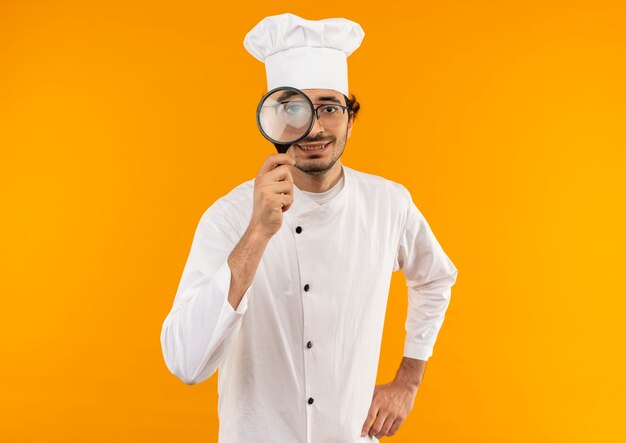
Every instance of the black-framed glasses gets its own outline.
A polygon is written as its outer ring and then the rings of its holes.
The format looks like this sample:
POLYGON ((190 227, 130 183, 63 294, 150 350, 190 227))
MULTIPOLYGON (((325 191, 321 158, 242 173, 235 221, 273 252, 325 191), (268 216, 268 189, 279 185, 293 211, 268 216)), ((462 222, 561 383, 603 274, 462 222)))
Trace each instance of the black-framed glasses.
POLYGON ((329 104, 315 105, 314 103, 314 108, 315 114, 317 118, 324 127, 334 128, 340 123, 348 107, 343 105, 335 104, 329 104), (319 111, 322 107, 324 111, 321 118, 319 111), (330 127, 328 124, 335 125, 330 127), (338 111, 341 110, 341 113, 338 111))

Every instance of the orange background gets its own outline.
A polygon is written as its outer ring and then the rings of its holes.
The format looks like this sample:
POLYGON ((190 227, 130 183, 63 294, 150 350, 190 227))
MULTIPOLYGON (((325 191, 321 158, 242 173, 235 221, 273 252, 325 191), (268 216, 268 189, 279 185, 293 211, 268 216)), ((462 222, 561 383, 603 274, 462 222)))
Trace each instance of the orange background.
MULTIPOLYGON (((188 387, 166 370, 158 335, 172 303, 199 218, 210 204, 240 183, 254 177, 265 157, 277 151, 257 131, 253 112, 266 87, 264 66, 243 49, 243 37, 262 17, 290 11, 310 19, 345 17, 361 23, 366 33, 362 46, 349 59, 350 87, 363 106, 342 160, 348 166, 405 184, 459 272, 448 313, 411 415, 390 442, 625 442, 624 286, 623 279, 626 122, 626 4, 621 1, 292 2, 286 1, 211 4, 207 1, 4 1, 0 3, 1 294, 0 327, 2 332, 0 438, 2 442, 215 442, 218 435, 216 377, 188 387)), ((377 382, 390 382, 401 362, 407 289, 401 273, 394 273, 377 382)))

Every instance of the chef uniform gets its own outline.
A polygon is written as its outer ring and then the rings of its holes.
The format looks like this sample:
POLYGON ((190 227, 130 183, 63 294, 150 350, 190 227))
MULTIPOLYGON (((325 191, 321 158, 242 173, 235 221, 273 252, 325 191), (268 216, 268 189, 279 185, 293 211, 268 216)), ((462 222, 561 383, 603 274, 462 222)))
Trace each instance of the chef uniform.
MULTIPOLYGON (((214 202, 200 218, 172 308, 163 324, 160 341, 167 368, 188 385, 204 381, 218 370, 219 443, 347 443, 379 440, 375 437, 359 437, 370 406, 375 384, 388 294, 392 271, 403 270, 408 288, 408 309, 405 327, 404 356, 428 361, 444 319, 457 273, 407 189, 401 184, 342 165, 342 178, 331 190, 315 195, 293 186, 294 204, 284 214, 281 229, 269 240, 252 282, 235 310, 228 300, 231 271, 226 260, 248 227, 253 209, 254 179, 248 180, 214 202)), ((279 85, 303 88, 328 88, 347 93, 346 56, 358 46, 364 35, 359 25, 343 18, 311 21, 289 14, 264 18, 246 37, 244 45, 264 57, 279 56, 288 73, 270 61, 268 71, 268 89, 279 85), (342 58, 333 52, 343 53, 343 66, 326 78, 308 77, 307 62, 325 60, 337 66, 342 58), (290 79, 292 68, 303 74, 290 79), (281 46, 278 53, 273 53, 273 45, 281 46), (299 60, 298 64, 284 51, 299 60)))

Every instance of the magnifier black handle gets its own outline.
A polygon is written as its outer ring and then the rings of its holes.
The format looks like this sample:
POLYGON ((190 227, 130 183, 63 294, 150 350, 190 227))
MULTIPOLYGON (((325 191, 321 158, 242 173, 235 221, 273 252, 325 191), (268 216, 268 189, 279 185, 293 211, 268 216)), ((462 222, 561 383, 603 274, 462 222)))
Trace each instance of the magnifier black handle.
POLYGON ((288 144, 282 144, 274 143, 274 145, 279 153, 286 153, 290 145, 288 144))

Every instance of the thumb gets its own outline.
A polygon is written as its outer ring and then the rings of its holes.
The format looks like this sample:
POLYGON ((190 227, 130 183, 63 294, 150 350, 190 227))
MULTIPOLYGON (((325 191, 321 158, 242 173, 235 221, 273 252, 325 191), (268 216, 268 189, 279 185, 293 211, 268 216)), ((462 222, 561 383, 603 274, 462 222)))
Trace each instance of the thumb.
POLYGON ((374 406, 373 402, 369 410, 368 415, 362 429, 361 433, 361 437, 363 437, 368 433, 376 418, 378 411, 378 407, 374 406))

